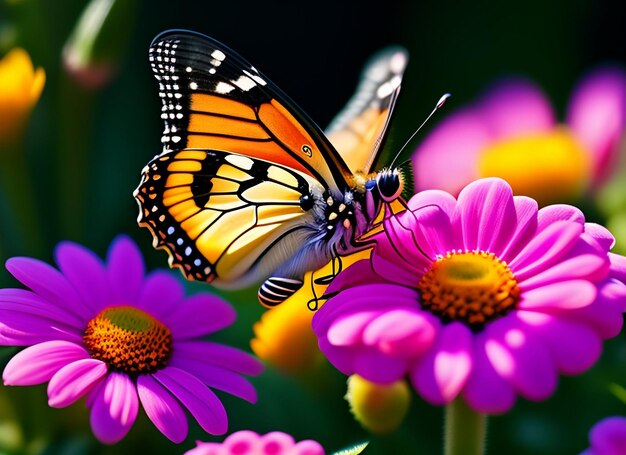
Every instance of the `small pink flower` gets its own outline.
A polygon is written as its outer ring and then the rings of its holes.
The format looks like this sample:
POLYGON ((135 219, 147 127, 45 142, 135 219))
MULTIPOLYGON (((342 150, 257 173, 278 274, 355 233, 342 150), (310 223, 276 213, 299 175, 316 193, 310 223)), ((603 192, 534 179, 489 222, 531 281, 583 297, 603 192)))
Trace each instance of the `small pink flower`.
POLYGON ((230 305, 216 296, 204 293, 185 298, 182 285, 168 273, 158 271, 145 276, 142 256, 135 244, 122 235, 111 244, 106 264, 85 247, 69 242, 60 243, 55 252, 58 270, 39 260, 22 257, 8 259, 6 266, 15 278, 31 289, 0 289, 0 346, 29 346, 9 360, 3 374, 4 385, 34 385, 48 382, 48 402, 51 407, 59 408, 68 406, 84 396, 91 411, 91 426, 96 437, 103 443, 111 444, 119 441, 128 433, 136 418, 140 405, 157 428, 173 442, 183 442, 188 430, 185 407, 204 430, 212 434, 224 434, 227 430, 227 417, 225 407, 212 389, 217 389, 252 402, 256 401, 256 390, 242 375, 258 375, 263 367, 255 358, 235 348, 204 340, 205 336, 223 329, 234 322, 236 314, 230 305))
POLYGON ((517 394, 533 401, 546 400, 555 390, 559 374, 574 375, 588 370, 600 356, 603 340, 618 335, 626 308, 626 258, 609 253, 614 238, 602 226, 585 222, 582 212, 569 205, 554 205, 539 210, 534 199, 514 195, 505 181, 494 178, 475 181, 462 190, 458 199, 440 190, 421 191, 408 202, 408 211, 386 218, 370 260, 359 261, 340 274, 326 292, 332 296, 315 315, 312 323, 322 351, 334 366, 347 375, 357 374, 372 382, 387 384, 409 376, 416 391, 431 404, 444 405, 461 395, 474 410, 487 413, 502 413, 513 407, 517 394))
POLYGON ((541 91, 532 82, 522 79, 510 79, 495 85, 474 105, 464 108, 449 116, 431 132, 413 154, 417 190, 442 189, 455 195, 469 182, 481 177, 497 176, 506 179, 513 187, 515 194, 526 194, 546 203, 575 199, 590 189, 597 188, 613 171, 619 155, 619 142, 626 129, 626 73, 620 67, 598 69, 585 77, 574 91, 569 104, 565 125, 559 125, 549 102, 541 91))
POLYGON ((240 431, 230 435, 221 443, 210 443, 198 442, 197 447, 186 452, 185 455, 324 455, 324 450, 318 442, 311 440, 305 440, 295 443, 293 437, 287 434, 280 432, 274 432, 268 433, 262 436, 252 431, 240 431))
POLYGON ((590 443, 590 447, 579 455, 622 455, 626 454, 626 417, 615 416, 605 418, 594 425, 589 434, 590 443))

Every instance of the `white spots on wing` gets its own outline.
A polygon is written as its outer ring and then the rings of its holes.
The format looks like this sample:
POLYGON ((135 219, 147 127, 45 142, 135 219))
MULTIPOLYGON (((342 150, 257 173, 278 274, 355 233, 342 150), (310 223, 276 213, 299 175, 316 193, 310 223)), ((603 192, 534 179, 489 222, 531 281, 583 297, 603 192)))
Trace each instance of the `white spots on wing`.
POLYGON ((214 68, 210 68, 209 70, 209 74, 213 74, 212 75, 216 73, 216 69, 214 68))
POLYGON ((397 88, 401 82, 401 77, 397 75, 388 81, 380 85, 377 91, 377 97, 382 99, 392 94, 397 88))
POLYGON ((231 92, 235 87, 225 82, 221 81, 217 83, 215 87, 215 91, 220 94, 226 94, 231 92))
POLYGON ((172 142, 176 143, 180 142, 181 138, 180 136, 173 136, 171 137, 172 141, 172 142))
POLYGON ((408 62, 407 55, 403 52, 398 52, 392 56, 389 62, 389 66, 392 72, 397 74, 403 72, 408 62))
POLYGON ((167 230, 167 234, 170 235, 171 235, 175 232, 175 228, 172 226, 170 226, 167 230))
POLYGON ((244 69, 243 72, 257 83, 263 86, 264 86, 268 83, 258 75, 258 73, 254 67, 250 68, 257 74, 252 73, 249 71, 244 69))
POLYGON ((226 57, 226 55, 221 51, 217 49, 216 49, 211 53, 211 57, 222 62, 226 57))
POLYGON ((188 66, 185 68, 185 71, 189 73, 192 72, 192 68, 188 66))
POLYGON ((251 170, 254 164, 253 160, 247 157, 240 155, 228 155, 224 159, 234 166, 246 170, 251 170))
POLYGON ((198 86, 199 85, 195 82, 190 82, 189 87, 192 90, 197 90, 198 86))
POLYGON ((257 84, 250 78, 244 75, 241 75, 236 81, 232 81, 233 83, 234 84, 242 90, 247 91, 257 86, 257 84))
POLYGON ((210 64, 214 66, 215 67, 216 67, 220 66, 222 62, 218 60, 214 59, 213 58, 210 62, 210 64))

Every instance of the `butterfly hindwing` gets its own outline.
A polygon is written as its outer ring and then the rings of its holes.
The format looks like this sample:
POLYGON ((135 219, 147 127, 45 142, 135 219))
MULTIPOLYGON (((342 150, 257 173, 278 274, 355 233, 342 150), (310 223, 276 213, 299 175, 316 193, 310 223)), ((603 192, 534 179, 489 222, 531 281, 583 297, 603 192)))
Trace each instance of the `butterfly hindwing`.
POLYGON ((187 277, 194 280, 209 281, 219 277, 224 284, 256 276, 255 268, 259 268, 259 274, 267 267, 273 269, 289 258, 277 248, 270 252, 270 245, 296 240, 300 235, 304 235, 313 214, 301 205, 303 196, 309 196, 316 183, 307 175, 276 164, 233 153, 214 150, 185 150, 167 152, 156 158, 144 168, 142 181, 135 194, 141 206, 140 224, 150 228, 159 247, 165 248, 170 254, 170 264, 181 268, 187 277))

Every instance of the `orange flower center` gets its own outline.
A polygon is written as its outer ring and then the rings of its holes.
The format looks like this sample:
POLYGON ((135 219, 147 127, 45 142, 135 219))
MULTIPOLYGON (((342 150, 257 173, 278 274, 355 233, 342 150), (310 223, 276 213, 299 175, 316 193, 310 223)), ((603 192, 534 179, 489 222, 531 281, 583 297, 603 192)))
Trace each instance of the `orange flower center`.
POLYGON ((474 329, 480 329, 487 322, 505 314, 514 308, 519 299, 521 292, 516 280, 507 264, 497 258, 494 254, 480 251, 470 252, 450 252, 433 263, 428 271, 423 275, 418 284, 422 306, 447 322, 455 320, 463 322, 474 329))
POLYGON ((105 309, 88 322, 83 336, 83 340, 88 351, 93 358, 103 361, 112 369, 135 375, 152 373, 164 367, 172 354, 172 338, 170 330, 164 325, 146 312, 131 306, 116 306, 105 309))

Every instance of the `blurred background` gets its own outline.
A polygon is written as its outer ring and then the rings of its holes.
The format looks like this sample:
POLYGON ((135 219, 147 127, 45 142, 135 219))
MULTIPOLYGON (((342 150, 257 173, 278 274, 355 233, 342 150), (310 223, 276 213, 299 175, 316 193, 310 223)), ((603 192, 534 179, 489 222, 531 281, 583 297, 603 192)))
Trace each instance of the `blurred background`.
MULTIPOLYGON (((444 116, 478 97, 489 84, 505 75, 519 74, 534 80, 546 93, 561 119, 573 86, 586 71, 602 63, 626 64, 626 13, 618 0, 532 0, 506 5, 490 1, 456 2, 395 0, 350 2, 323 0, 308 3, 241 0, 237 2, 117 0, 106 28, 93 46, 94 60, 84 64, 71 58, 80 18, 88 1, 0 0, 0 57, 19 45, 29 53, 35 67, 45 69, 45 86, 20 139, 13 142, 0 162, 6 169, 0 187, 0 260, 22 254, 51 261, 54 245, 61 240, 74 240, 103 255, 113 236, 125 232, 137 241, 150 267, 166 267, 166 253, 152 250, 149 231, 136 227, 137 206, 132 194, 138 183, 142 167, 161 149, 160 103, 147 60, 147 48, 155 34, 170 28, 190 29, 210 35, 239 52, 294 99, 323 128, 351 96, 364 63, 374 51, 395 43, 408 48, 410 59, 388 144, 398 146, 413 132, 445 91, 454 95, 406 151, 406 156, 444 116), (32 210, 25 209, 26 200, 32 201, 32 210)), ((260 399, 256 406, 222 394, 230 419, 229 431, 252 429, 261 433, 277 430, 320 441, 329 452, 359 440, 373 440, 366 453, 438 453, 441 449, 442 409, 432 408, 415 396, 407 418, 397 431, 388 436, 372 436, 352 419, 345 399, 345 378, 324 362, 294 377, 271 367, 255 381, 260 399)), ((587 447, 587 430, 603 416, 626 413, 626 407, 608 390, 613 381, 626 385, 626 342, 624 334, 607 342, 601 361, 589 373, 573 378, 562 378, 557 393, 545 403, 519 402, 512 413, 490 419, 488 448, 491 453, 575 454, 587 447)), ((194 446, 194 440, 222 440, 203 433, 195 423, 185 444, 169 443, 143 416, 123 441, 114 447, 101 446, 91 434, 83 401, 65 409, 47 409, 45 388, 0 388, 0 453, 131 453, 137 450, 178 454, 194 446), (37 444, 29 444, 30 435, 37 435, 37 444)), ((248 350, 254 322, 263 313, 253 289, 223 294, 238 308, 238 322, 220 335, 222 340, 248 350)), ((7 272, 1 271, 0 282, 4 287, 16 285, 7 272)), ((209 289, 206 285, 190 283, 189 292, 209 289)), ((15 350, 3 349, 4 363, 15 350)), ((99 28, 93 22, 85 30, 99 28)))

